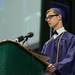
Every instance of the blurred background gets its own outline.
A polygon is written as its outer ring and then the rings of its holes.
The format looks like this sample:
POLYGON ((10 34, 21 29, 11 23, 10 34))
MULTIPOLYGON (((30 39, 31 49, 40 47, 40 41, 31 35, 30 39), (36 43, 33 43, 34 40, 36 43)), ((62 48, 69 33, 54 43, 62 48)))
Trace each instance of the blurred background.
POLYGON ((0 0, 0 40, 9 39, 16 39, 17 37, 23 35, 24 37, 27 33, 32 32, 34 33, 34 36, 32 38, 28 39, 27 43, 29 47, 37 51, 40 51, 41 50, 43 45, 49 38, 50 33, 50 29, 48 25, 45 21, 46 10, 50 8, 51 7, 59 7, 64 9, 66 17, 64 21, 64 25, 67 30, 72 33, 75 34, 74 23, 73 19, 75 15, 74 14, 74 8, 72 8, 74 5, 72 0, 0 0))

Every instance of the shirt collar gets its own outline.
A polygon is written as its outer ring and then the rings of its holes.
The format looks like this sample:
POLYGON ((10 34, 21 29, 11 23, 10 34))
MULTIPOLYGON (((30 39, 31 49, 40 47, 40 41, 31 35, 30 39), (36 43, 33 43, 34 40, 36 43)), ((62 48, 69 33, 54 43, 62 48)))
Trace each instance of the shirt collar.
POLYGON ((66 32, 65 28, 63 27, 61 28, 57 30, 56 30, 58 34, 59 35, 64 32, 66 32))
POLYGON ((59 35, 54 34, 53 37, 54 39, 58 37, 61 33, 66 32, 65 28, 63 27, 61 28, 57 30, 56 30, 58 34, 59 35))

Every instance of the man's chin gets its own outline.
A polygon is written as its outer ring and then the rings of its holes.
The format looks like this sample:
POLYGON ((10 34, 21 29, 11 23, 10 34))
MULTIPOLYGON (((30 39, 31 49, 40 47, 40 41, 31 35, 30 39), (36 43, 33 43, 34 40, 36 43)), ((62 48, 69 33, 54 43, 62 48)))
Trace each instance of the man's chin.
POLYGON ((49 27, 53 27, 53 25, 49 24, 49 27))

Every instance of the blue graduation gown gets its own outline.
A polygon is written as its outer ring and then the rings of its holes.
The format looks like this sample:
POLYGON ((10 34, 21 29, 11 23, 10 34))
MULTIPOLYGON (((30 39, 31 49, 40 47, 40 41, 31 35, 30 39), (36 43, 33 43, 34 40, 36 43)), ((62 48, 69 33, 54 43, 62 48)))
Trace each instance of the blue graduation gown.
POLYGON ((61 39, 59 46, 58 62, 58 64, 56 64, 56 60, 57 46, 58 41, 61 35, 56 38, 57 39, 52 40, 48 40, 44 45, 42 51, 43 54, 47 55, 50 59, 49 58, 49 63, 54 64, 55 65, 57 70, 60 74, 61 75, 75 75, 75 35, 72 34, 68 32, 64 32, 64 33, 61 39))

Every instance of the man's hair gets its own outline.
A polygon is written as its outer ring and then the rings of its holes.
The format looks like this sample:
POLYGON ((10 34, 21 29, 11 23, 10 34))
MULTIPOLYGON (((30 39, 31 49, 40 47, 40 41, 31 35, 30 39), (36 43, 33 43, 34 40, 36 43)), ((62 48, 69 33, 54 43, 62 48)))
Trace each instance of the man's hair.
POLYGON ((64 16, 64 11, 62 9, 58 8, 52 8, 48 9, 46 13, 51 12, 55 13, 57 15, 62 15, 63 18, 64 16))

